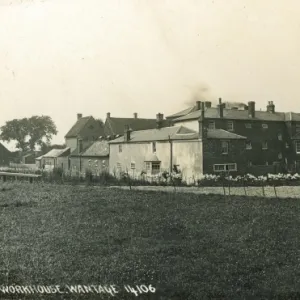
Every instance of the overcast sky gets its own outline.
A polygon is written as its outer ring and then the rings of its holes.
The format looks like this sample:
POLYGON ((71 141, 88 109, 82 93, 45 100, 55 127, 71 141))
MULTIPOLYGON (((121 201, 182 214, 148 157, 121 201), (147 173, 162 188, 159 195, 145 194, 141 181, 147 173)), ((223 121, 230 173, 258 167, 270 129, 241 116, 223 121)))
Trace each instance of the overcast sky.
POLYGON ((135 111, 142 117, 155 117, 156 113, 172 114, 186 107, 188 101, 195 100, 195 93, 213 101, 221 97, 225 101, 256 101, 258 108, 264 109, 268 101, 273 100, 278 111, 300 111, 300 0, 274 0, 270 1, 252 0, 65 0, 0 0, 0 125, 13 118, 29 117, 34 114, 51 115, 58 128, 59 134, 53 139, 53 143, 64 143, 63 137, 76 120, 76 114, 91 115, 104 120, 107 112, 116 117, 131 117, 135 111))

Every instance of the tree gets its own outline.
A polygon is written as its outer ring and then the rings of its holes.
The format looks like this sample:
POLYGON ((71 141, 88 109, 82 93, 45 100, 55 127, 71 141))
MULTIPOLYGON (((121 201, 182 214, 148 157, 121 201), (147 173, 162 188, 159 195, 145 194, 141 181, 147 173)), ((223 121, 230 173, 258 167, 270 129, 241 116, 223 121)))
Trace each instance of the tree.
POLYGON ((49 144, 52 138, 52 136, 57 134, 56 126, 52 120, 50 116, 33 116, 30 118, 15 119, 10 121, 7 121, 5 125, 0 128, 1 130, 0 139, 8 142, 12 141, 16 141, 16 147, 24 152, 28 150, 34 150, 36 145, 42 146, 44 143, 49 144))
POLYGON ((57 134, 57 131, 56 126, 50 116, 33 116, 32 117, 28 119, 28 123, 29 149, 34 150, 36 145, 42 146, 45 142, 46 140, 46 144, 49 144, 52 138, 52 136, 57 134))
POLYGON ((28 150, 28 143, 26 140, 26 138, 28 134, 28 121, 27 117, 22 119, 14 119, 10 121, 7 121, 5 125, 1 127, 1 131, 0 138, 1 140, 9 142, 12 141, 16 141, 16 147, 21 150, 24 151, 28 150))

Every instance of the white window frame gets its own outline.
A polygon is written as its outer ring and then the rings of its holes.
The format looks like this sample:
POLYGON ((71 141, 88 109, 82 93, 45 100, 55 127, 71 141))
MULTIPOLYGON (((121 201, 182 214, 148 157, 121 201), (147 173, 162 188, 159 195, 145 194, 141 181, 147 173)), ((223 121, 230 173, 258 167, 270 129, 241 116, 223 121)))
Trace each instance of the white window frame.
POLYGON ((232 121, 227 121, 227 130, 230 131, 234 131, 234 122, 232 121))
POLYGON ((151 170, 151 174, 154 175, 159 174, 160 172, 161 167, 161 163, 159 162, 152 162, 151 170), (154 168, 152 167, 157 166, 159 167, 157 169, 156 167, 154 168))
POLYGON ((208 124, 208 129, 215 129, 215 121, 209 121, 208 124), (211 125, 212 125, 212 126, 211 127, 211 125))
POLYGON ((245 145, 246 150, 252 150, 252 145, 251 141, 246 141, 246 147, 245 145))
POLYGON ((237 164, 235 163, 228 163, 226 164, 214 164, 213 167, 214 172, 224 172, 233 171, 237 171, 237 164), (217 168, 218 168, 221 167, 223 168, 217 170, 217 168))
POLYGON ((282 159, 283 157, 282 153, 280 153, 282 152, 278 153, 278 159, 282 159))
POLYGON ((266 141, 265 140, 262 144, 262 150, 268 150, 268 142, 266 141))
POLYGON ((117 170, 121 171, 122 170, 122 166, 120 162, 117 162, 117 170))
POLYGON ((268 124, 264 123, 262 125, 263 130, 264 129, 268 129, 268 124))
POLYGON ((297 154, 300 154, 300 140, 296 140, 295 143, 295 149, 297 154))
POLYGON ((136 169, 136 165, 135 162, 131 162, 130 168, 133 170, 136 169))
POLYGON ((227 141, 221 141, 221 150, 223 155, 224 153, 224 155, 229 153, 229 142, 227 141), (227 151, 225 152, 223 151, 225 147, 224 146, 225 142, 226 144, 227 151))
POLYGON ((246 123, 245 126, 247 129, 251 129, 252 128, 252 124, 250 123, 246 123))
POLYGON ((151 172, 152 168, 152 163, 150 162, 145 162, 145 168, 147 173, 151 172))
POLYGON ((153 175, 159 174, 161 169, 161 162, 153 161, 155 162, 147 161, 145 163, 145 168, 147 173, 153 175), (155 167, 158 166, 158 168, 155 167))
POLYGON ((285 144, 285 148, 289 149, 287 148, 289 148, 289 143, 287 141, 285 144))

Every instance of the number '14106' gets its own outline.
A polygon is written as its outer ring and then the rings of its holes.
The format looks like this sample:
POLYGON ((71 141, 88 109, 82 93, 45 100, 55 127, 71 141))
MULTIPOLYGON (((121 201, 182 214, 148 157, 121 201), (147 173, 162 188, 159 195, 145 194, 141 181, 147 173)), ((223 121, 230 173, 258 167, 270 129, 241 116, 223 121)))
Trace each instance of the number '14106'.
POLYGON ((139 285, 141 286, 135 285, 137 286, 133 287, 129 285, 125 285, 124 287, 127 292, 135 294, 135 296, 138 296, 138 294, 146 293, 151 292, 151 293, 155 293, 156 289, 150 285, 149 286, 143 285, 139 285))

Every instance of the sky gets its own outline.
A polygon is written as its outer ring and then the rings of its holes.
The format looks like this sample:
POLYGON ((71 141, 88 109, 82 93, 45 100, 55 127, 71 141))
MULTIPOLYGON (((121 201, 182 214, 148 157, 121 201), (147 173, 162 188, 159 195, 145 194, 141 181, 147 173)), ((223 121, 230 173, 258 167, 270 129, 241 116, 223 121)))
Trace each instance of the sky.
MULTIPOLYGON (((258 109, 266 109, 267 101, 274 101, 277 111, 291 111, 300 112, 300 18, 300 2, 296 0, 275 0, 269 1, 249 0, 62 0, 0 0, 0 126, 11 119, 42 115, 50 115, 58 128, 58 135, 53 138, 52 143, 64 143, 64 136, 75 122, 77 113, 105 120, 107 111, 116 117, 131 117, 135 111, 140 117, 154 118, 158 112, 169 115, 185 108, 196 100, 205 99, 216 102, 220 97, 225 101, 255 102, 258 109)), ((11 143, 7 148, 14 149, 11 143)))

